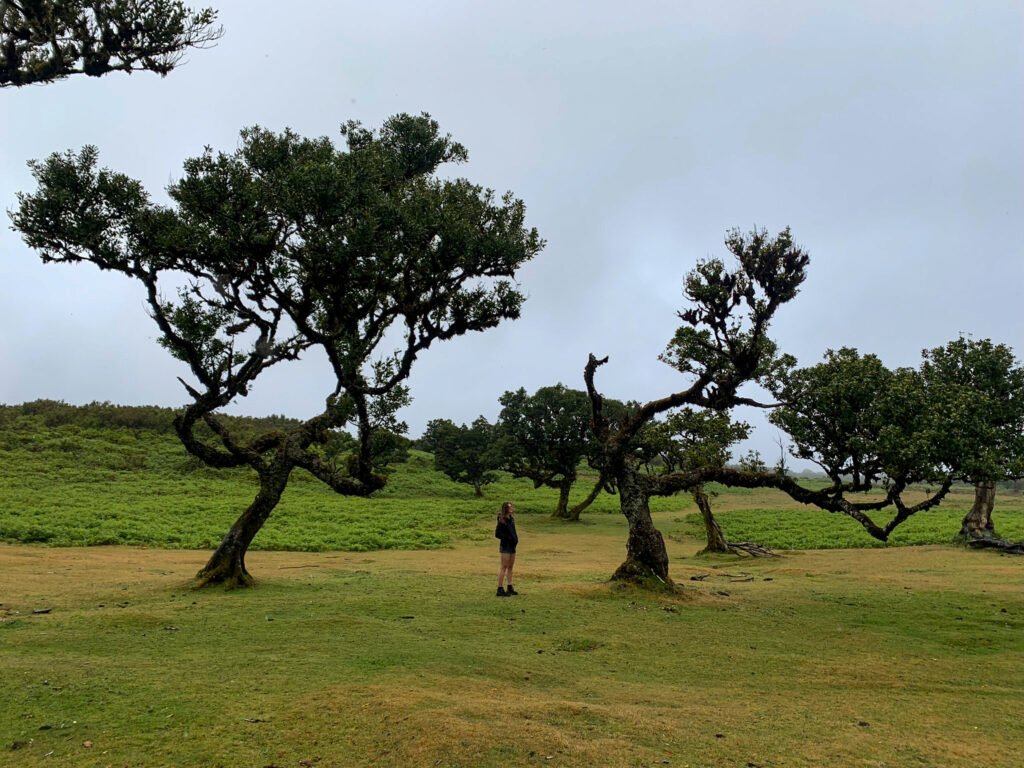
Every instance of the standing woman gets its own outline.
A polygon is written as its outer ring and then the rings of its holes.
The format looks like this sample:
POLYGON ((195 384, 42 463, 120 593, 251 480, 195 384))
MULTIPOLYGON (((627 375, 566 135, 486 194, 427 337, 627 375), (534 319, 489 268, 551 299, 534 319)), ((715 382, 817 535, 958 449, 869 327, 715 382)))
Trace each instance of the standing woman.
POLYGON ((516 557, 516 549, 518 542, 518 536, 513 516, 514 508, 512 502, 506 501, 502 506, 497 518, 495 537, 499 539, 499 549, 501 561, 499 570, 496 596, 503 597, 517 595, 512 582, 512 572, 516 557), (502 585, 507 582, 507 589, 502 585))

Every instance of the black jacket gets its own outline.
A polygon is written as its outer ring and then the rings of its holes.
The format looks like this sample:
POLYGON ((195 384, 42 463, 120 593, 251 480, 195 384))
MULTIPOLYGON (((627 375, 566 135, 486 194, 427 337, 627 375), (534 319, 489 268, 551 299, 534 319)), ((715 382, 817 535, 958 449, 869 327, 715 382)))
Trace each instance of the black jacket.
POLYGON ((515 548, 518 543, 518 536, 513 518, 511 517, 504 521, 498 520, 494 536, 500 540, 500 546, 504 548, 515 548))

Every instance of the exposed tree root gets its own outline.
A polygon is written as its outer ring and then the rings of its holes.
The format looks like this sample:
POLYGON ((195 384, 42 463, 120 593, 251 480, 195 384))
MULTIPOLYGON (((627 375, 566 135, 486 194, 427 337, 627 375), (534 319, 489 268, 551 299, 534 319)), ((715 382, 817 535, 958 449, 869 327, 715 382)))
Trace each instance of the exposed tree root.
POLYGON ((192 583, 192 589, 201 589, 207 587, 216 585, 221 586, 228 590, 239 588, 255 587, 255 579, 248 574, 236 575, 224 575, 211 577, 201 572, 197 574, 192 583))
POLYGON ((980 549, 996 549, 1007 554, 1024 555, 1024 541, 1016 542, 1009 542, 1003 539, 986 537, 984 538, 968 539, 966 543, 969 547, 980 549))
POLYGON ((662 577, 655 568, 638 560, 630 558, 621 564, 612 576, 610 581, 630 583, 640 587, 660 589, 674 587, 674 583, 667 573, 662 577))
POLYGON ((246 569, 244 561, 244 552, 232 551, 228 550, 222 546, 211 558, 209 562, 196 575, 193 582, 193 588, 198 589, 214 585, 220 585, 228 589, 251 587, 255 585, 255 581, 246 569))
MULTIPOLYGON (((755 542, 733 542, 726 540, 725 544, 729 553, 736 554, 745 554, 752 557, 778 557, 778 554, 766 547, 755 542)), ((708 552, 705 548, 704 552, 708 552)))

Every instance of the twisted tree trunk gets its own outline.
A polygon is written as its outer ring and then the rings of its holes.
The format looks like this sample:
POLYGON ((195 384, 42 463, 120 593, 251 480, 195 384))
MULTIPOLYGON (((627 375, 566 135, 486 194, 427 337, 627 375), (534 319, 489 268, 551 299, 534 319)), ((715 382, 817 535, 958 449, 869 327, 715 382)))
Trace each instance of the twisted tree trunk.
POLYGON ((999 539, 995 531, 992 516, 995 500, 995 493, 996 485, 994 481, 979 481, 975 486, 975 499, 971 508, 963 519, 959 536, 968 539, 999 539))
POLYGON ((552 515, 555 518, 566 520, 574 520, 578 519, 578 514, 574 519, 570 514, 568 507, 570 492, 575 478, 564 476, 557 484, 559 496, 556 508, 552 515))
POLYGON ((703 485, 698 485, 690 491, 702 517, 706 531, 707 545, 701 553, 730 553, 730 547, 719 524, 713 515, 708 497, 703 490, 703 485))
POLYGON ((594 487, 585 499, 576 506, 569 510, 569 520, 578 521, 582 512, 591 505, 604 488, 604 483, 603 478, 599 478, 594 487))
POLYGON ((252 541, 280 500, 293 467, 289 464, 275 465, 260 474, 260 490, 252 503, 234 523, 202 570, 196 576, 196 586, 201 587, 213 584, 222 584, 229 588, 250 586, 255 582, 245 567, 245 556, 252 541))
POLYGON ((552 514, 553 518, 574 522, 579 521, 581 513, 594 501, 604 487, 603 482, 600 478, 587 497, 578 504, 570 509, 568 505, 571 489, 577 479, 573 476, 566 476, 554 486, 559 489, 559 500, 556 509, 552 514))
POLYGON ((746 541, 734 542, 728 540, 713 514, 708 496, 704 493, 702 483, 691 489, 691 493, 700 511, 704 522, 707 538, 707 545, 700 554, 711 553, 744 554, 756 557, 772 557, 777 556, 772 550, 755 542, 746 541))
POLYGON ((975 500, 972 507, 964 518, 958 538, 974 548, 996 548, 1007 554, 1024 555, 1024 541, 1011 542, 1003 539, 996 533, 992 520, 995 498, 995 481, 979 481, 975 487, 975 500))
POLYGON ((612 575, 612 580, 642 583, 654 578, 666 585, 673 583, 669 575, 669 561, 663 536, 653 524, 649 507, 649 494, 635 468, 626 464, 618 474, 617 481, 620 499, 620 508, 629 525, 627 544, 627 558, 612 575))

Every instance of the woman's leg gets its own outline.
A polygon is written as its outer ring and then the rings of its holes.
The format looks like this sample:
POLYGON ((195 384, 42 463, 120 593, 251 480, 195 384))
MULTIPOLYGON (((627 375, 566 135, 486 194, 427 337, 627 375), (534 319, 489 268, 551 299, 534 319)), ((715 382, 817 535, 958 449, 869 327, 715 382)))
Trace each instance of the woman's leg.
POLYGON ((516 557, 515 553, 509 553, 506 569, 507 589, 507 594, 512 596, 519 594, 514 590, 513 583, 513 569, 516 557))
POLYGON ((509 558, 514 556, 507 553, 500 553, 501 562, 498 577, 498 588, 502 588, 505 580, 510 577, 510 571, 509 558))

